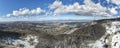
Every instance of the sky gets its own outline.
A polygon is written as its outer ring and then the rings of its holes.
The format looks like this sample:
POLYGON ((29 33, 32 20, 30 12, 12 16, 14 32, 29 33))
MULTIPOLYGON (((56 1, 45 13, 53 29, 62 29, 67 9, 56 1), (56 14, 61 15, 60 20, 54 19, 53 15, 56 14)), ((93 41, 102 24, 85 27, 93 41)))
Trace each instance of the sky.
POLYGON ((0 0, 0 21, 16 21, 20 20, 24 21, 29 20, 57 20, 61 19, 65 20, 72 19, 93 19, 93 16, 97 19, 109 17, 119 17, 120 15, 120 0, 0 0))

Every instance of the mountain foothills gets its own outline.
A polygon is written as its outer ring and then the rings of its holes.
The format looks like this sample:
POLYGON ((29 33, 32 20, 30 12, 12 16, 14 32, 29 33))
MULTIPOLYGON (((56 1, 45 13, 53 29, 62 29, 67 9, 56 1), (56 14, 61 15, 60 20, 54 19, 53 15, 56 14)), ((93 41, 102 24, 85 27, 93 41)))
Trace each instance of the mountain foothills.
POLYGON ((120 37, 120 18, 114 18, 112 19, 105 19, 93 21, 84 22, 74 21, 67 21, 65 22, 61 21, 49 22, 45 21, 47 22, 38 21, 34 22, 24 21, 12 22, 8 22, 0 23, 0 48, 120 48, 120 41, 119 43, 120 37))

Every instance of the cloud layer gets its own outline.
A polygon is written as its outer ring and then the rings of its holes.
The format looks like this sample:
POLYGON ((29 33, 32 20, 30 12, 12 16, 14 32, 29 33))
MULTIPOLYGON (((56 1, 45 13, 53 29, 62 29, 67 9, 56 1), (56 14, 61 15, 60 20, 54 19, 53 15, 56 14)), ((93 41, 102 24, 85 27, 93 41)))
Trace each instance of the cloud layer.
POLYGON ((117 5, 120 5, 120 0, 111 0, 111 2, 117 5))
MULTIPOLYGON (((81 5, 77 2, 74 3, 69 5, 64 5, 62 2, 62 1, 57 0, 55 1, 47 7, 49 7, 49 9, 47 10, 44 10, 40 8, 33 9, 21 8, 18 10, 11 11, 13 12, 6 15, 7 16, 26 16, 31 15, 29 16, 36 15, 41 15, 39 14, 44 13, 47 17, 47 15, 51 15, 52 13, 52 15, 65 14, 72 14, 70 13, 82 16, 112 16, 118 14, 118 11, 116 10, 118 7, 107 8, 102 6, 99 1, 99 3, 94 3, 93 1, 89 0, 84 0, 84 4, 82 5, 81 5), (49 10, 50 8, 50 11, 47 11, 49 10)), ((111 2, 115 4, 120 5, 120 0, 107 0, 107 2, 111 2)))
POLYGON ((54 10, 54 12, 52 12, 56 15, 57 14, 66 14, 73 13, 79 15, 92 16, 94 15, 99 16, 110 16, 118 13, 116 10, 116 8, 107 8, 100 5, 100 3, 95 4, 95 3, 90 0, 84 0, 84 5, 81 5, 77 2, 73 3, 75 4, 69 5, 62 5, 64 4, 60 1, 58 1, 52 2, 54 3, 50 5, 49 8, 54 10))
POLYGON ((38 15, 43 12, 46 12, 40 8, 33 9, 31 10, 26 8, 22 8, 18 10, 14 10, 11 14, 7 14, 6 16, 19 16, 32 15, 38 15))

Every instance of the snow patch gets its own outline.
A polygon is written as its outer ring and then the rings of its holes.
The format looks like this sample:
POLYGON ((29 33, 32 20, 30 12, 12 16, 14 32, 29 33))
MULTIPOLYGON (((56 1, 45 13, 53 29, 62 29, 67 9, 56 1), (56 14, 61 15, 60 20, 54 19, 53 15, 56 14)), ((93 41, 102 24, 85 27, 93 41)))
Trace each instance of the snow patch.
POLYGON ((106 30, 108 31, 105 31, 109 34, 112 34, 118 31, 120 31, 120 22, 116 21, 117 22, 112 22, 110 25, 106 25, 106 30))
POLYGON ((21 39, 15 39, 8 37, 3 39, 4 42, 5 40, 5 43, 13 44, 11 45, 14 46, 16 48, 35 48, 35 47, 39 42, 37 36, 28 35, 28 36, 24 38, 24 37, 19 38, 21 39))
POLYGON ((112 37, 112 43, 111 41, 112 47, 113 48, 120 48, 120 34, 119 33, 115 35, 112 37))
POLYGON ((92 48, 107 48, 105 47, 110 48, 108 47, 115 48, 120 48, 120 41, 119 43, 120 39, 120 32, 119 34, 120 30, 120 22, 118 21, 113 21, 115 22, 108 23, 105 25, 106 29, 106 31, 105 35, 101 37, 101 38, 96 41, 94 42, 96 43, 92 43, 88 44, 91 48, 92 45, 92 48), (108 46, 105 46, 106 45, 108 46))

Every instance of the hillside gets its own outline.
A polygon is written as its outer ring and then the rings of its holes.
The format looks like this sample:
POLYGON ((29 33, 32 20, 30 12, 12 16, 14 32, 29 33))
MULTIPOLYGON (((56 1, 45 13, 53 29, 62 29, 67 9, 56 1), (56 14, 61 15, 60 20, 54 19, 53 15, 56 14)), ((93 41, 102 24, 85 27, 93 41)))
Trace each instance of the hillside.
POLYGON ((24 22, 26 23, 22 22, 17 22, 4 24, 0 24, 0 47, 3 48, 119 48, 120 42, 119 43, 120 38, 119 40, 120 33, 119 35, 120 27, 120 23, 119 18, 115 18, 117 19, 108 19, 98 20, 93 22, 79 23, 74 23, 76 24, 70 23, 71 24, 67 23, 49 23, 51 24, 43 23, 34 23, 24 22))

